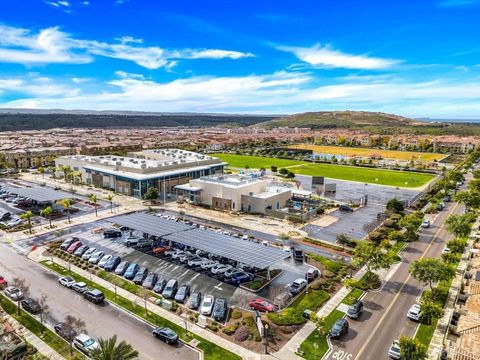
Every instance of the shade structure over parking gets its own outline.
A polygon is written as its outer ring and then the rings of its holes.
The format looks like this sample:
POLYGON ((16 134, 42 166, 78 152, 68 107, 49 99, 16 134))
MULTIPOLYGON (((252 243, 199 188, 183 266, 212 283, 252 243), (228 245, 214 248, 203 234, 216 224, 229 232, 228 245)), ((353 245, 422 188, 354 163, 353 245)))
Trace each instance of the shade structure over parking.
POLYGON ((116 217, 110 221, 121 226, 125 226, 131 229, 143 232, 147 234, 159 237, 163 237, 167 235, 174 234, 184 231, 193 229, 193 227, 185 224, 143 213, 134 213, 116 217))
POLYGON ((193 230, 172 234, 164 237, 164 239, 178 243, 236 261, 246 265, 261 269, 265 269, 278 262, 290 256, 290 254, 274 247, 261 245, 251 241, 245 240, 222 234, 209 230, 194 228, 193 230))
POLYGON ((11 193, 24 197, 31 199, 38 202, 54 202, 63 199, 68 198, 70 199, 74 197, 72 194, 63 191, 55 190, 51 188, 39 186, 29 187, 2 186, 2 188, 11 193))

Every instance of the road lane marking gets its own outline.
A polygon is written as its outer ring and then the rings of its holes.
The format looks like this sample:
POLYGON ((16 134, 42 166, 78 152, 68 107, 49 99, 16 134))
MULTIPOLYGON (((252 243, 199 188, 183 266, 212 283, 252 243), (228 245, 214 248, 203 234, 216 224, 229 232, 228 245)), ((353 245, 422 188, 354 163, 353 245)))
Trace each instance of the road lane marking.
MULTIPOLYGON (((398 299, 407 283, 410 279, 413 276, 409 273, 408 277, 403 283, 401 287, 391 303, 380 319, 379 321, 372 331, 362 347, 360 349, 355 359, 359 359, 359 358, 365 350, 367 346, 375 335, 375 334, 380 327, 393 306, 398 299)), ((428 251, 431 247, 441 231, 442 231, 445 225, 445 221, 440 228, 436 232, 434 236, 420 258, 417 260, 420 260, 424 258, 428 251)), ((456 203, 452 210, 448 213, 447 217, 450 216, 459 205, 459 203, 456 203)))

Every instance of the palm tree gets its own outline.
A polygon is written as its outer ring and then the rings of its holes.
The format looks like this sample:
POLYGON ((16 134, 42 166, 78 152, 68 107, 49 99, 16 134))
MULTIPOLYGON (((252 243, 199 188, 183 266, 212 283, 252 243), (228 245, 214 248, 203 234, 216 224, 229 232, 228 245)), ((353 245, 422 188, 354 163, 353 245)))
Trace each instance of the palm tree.
POLYGON ((71 208, 72 202, 70 199, 64 198, 66 199, 59 200, 55 203, 58 205, 62 206, 67 213, 68 220, 69 224, 71 222, 70 215, 70 210, 71 208))
POLYGON ((111 212, 113 212, 113 201, 114 195, 108 194, 110 195, 105 196, 105 198, 108 202, 109 200, 111 212))
POLYGON ((49 169, 52 173, 53 178, 55 181, 56 177, 56 173, 57 169, 56 166, 49 166, 49 169))
POLYGON ((97 196, 95 194, 92 194, 89 196, 89 200, 93 203, 95 208, 95 212, 96 216, 98 216, 97 207, 97 196))
POLYGON ((100 338, 98 341, 99 347, 95 349, 91 352, 90 357, 94 360, 130 360, 137 359, 139 354, 131 345, 123 341, 117 344, 117 335, 115 335, 108 339, 104 339, 100 338))
POLYGON ((79 179, 79 183, 81 186, 82 178, 82 173, 79 171, 74 171, 71 173, 72 179, 72 183, 75 184, 78 182, 75 180, 79 179))
POLYGON ((282 240, 284 246, 285 246, 287 241, 291 240, 291 239, 290 235, 286 233, 283 233, 279 235, 279 239, 282 240))
POLYGON ((49 227, 52 228, 52 223, 51 216, 53 212, 53 210, 51 206, 49 206, 44 209, 40 211, 40 216, 45 217, 49 219, 49 227))
POLYGON ((21 218, 28 221, 29 232, 32 233, 31 219, 33 216, 32 210, 31 212, 30 210, 20 215, 20 219, 21 218))
POLYGON ((40 167, 39 166, 38 171, 42 176, 43 179, 44 177, 45 169, 44 167, 40 167))
POLYGON ((67 178, 68 174, 72 171, 71 170, 70 166, 66 165, 62 165, 60 169, 61 169, 61 170, 64 174, 64 181, 67 182, 67 178))

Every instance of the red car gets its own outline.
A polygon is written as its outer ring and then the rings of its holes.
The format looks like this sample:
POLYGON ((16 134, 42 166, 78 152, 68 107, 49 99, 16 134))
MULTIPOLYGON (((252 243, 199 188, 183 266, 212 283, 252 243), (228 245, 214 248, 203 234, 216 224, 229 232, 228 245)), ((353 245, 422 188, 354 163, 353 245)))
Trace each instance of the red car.
POLYGON ((259 299, 253 299, 249 301, 249 307, 252 309, 264 312, 271 312, 275 311, 275 306, 272 304, 261 298, 257 298, 259 299))
POLYGON ((0 289, 3 289, 7 287, 8 286, 8 282, 7 281, 4 277, 0 275, 0 289))
POLYGON ((155 254, 164 254, 165 252, 166 251, 170 249, 170 247, 164 246, 159 246, 155 248, 151 251, 155 254))
POLYGON ((80 241, 76 241, 70 245, 67 249, 67 252, 72 253, 74 253, 78 248, 82 246, 82 242, 80 241))

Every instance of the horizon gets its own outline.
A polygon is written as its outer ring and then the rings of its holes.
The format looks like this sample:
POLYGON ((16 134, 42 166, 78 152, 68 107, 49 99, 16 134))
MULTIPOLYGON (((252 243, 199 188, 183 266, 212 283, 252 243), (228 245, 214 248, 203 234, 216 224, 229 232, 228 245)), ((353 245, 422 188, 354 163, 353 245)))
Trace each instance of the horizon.
POLYGON ((357 3, 351 0, 333 4, 303 3, 294 7, 287 1, 275 2, 275 7, 247 1, 235 7, 220 1, 210 1, 207 7, 189 0, 181 4, 159 4, 142 0, 74 1, 30 1, 0 4, 0 108, 60 109, 90 111, 142 111, 146 112, 281 115, 320 111, 368 111, 389 113, 417 119, 426 118, 436 121, 480 121, 480 65, 477 41, 480 0, 432 0, 419 3, 393 4, 386 0, 357 3))

